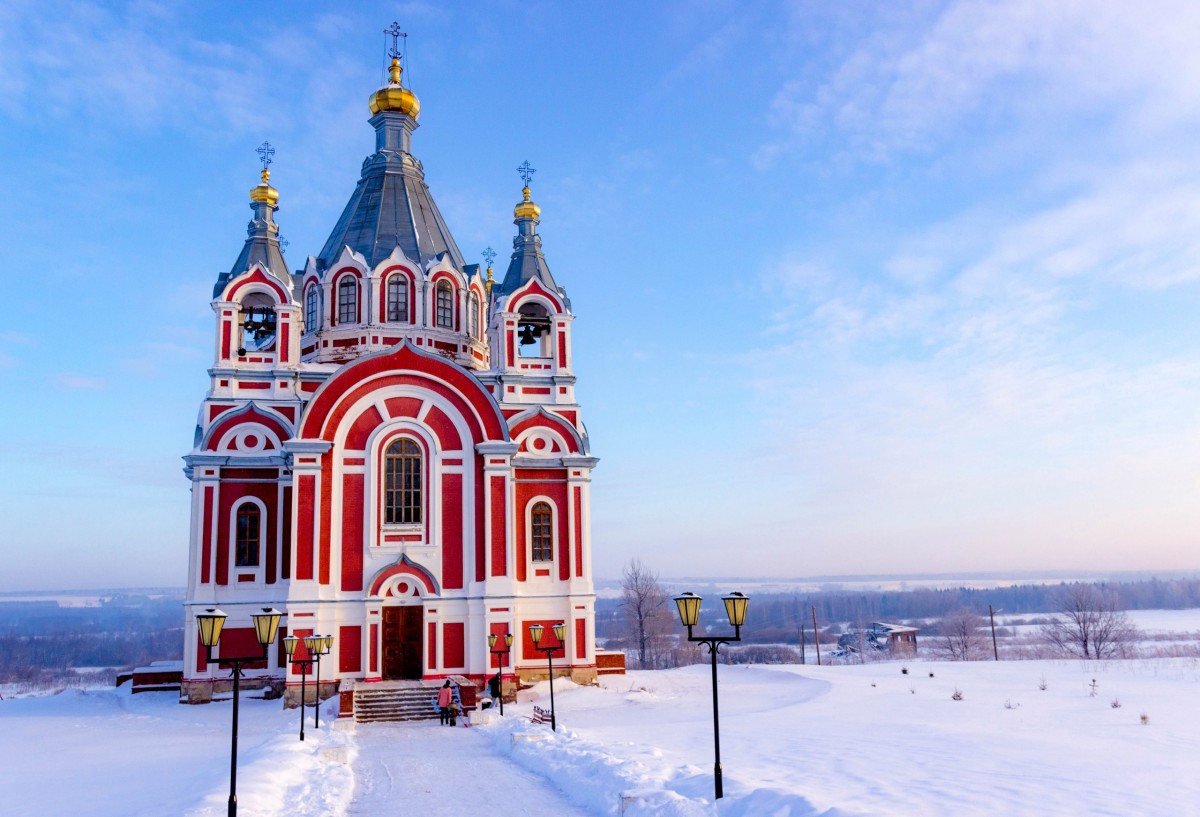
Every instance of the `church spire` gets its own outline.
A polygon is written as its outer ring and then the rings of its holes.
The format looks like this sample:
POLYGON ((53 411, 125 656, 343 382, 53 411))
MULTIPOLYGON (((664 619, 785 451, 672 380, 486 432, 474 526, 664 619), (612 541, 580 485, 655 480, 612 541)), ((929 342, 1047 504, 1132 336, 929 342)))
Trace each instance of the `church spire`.
POLYGON ((526 161, 516 169, 523 180, 522 199, 514 208, 514 223, 519 230, 513 241, 514 250, 507 271, 499 289, 500 293, 506 295, 514 291, 532 278, 536 278, 552 291, 558 290, 542 252, 541 238, 537 233, 537 226, 540 220, 541 207, 531 200, 530 182, 536 170, 526 161))
POLYGON ((291 281, 282 252, 279 240, 279 227, 274 218, 274 212, 278 209, 279 191, 270 185, 270 165, 276 150, 265 140, 256 150, 261 161, 260 183, 250 190, 249 197, 254 216, 247 226, 247 239, 237 259, 228 273, 221 273, 214 288, 214 297, 218 297, 229 280, 241 274, 256 263, 260 263, 282 282, 287 283, 291 281))

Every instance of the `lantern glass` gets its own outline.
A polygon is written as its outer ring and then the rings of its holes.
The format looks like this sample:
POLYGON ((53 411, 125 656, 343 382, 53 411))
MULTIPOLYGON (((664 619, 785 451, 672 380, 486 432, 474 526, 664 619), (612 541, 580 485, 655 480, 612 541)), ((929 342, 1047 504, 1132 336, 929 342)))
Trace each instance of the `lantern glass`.
POLYGON ((698 621, 702 598, 690 592, 686 592, 674 598, 682 624, 687 627, 695 626, 698 621))
POLYGON ((511 633, 506 633, 504 637, 505 643, 508 648, 511 648, 513 641, 513 637, 511 633))
POLYGON ((196 616, 201 644, 207 648, 212 648, 217 646, 224 625, 227 617, 224 612, 216 608, 209 608, 204 612, 196 616))
POLYGON ((327 654, 331 652, 334 639, 333 635, 326 635, 323 640, 322 654, 327 654))
POLYGON ((290 659, 294 656, 297 645, 300 639, 299 639, 293 635, 289 635, 282 640, 284 644, 287 657, 290 659))
POLYGON ((492 633, 487 636, 487 638, 489 649, 494 649, 498 636, 494 633, 492 633))
POLYGON ((534 625, 530 625, 529 630, 531 638, 536 648, 540 645, 544 629, 543 625, 535 624, 534 625))
POLYGON ((744 624, 749 598, 740 592, 732 592, 723 598, 729 620, 732 625, 736 627, 740 627, 744 624))
POLYGON ((281 613, 273 608, 262 608, 262 612, 252 616, 257 639, 261 646, 266 646, 274 642, 277 634, 281 613))
POLYGON ((565 623, 561 622, 553 626, 554 634, 559 643, 560 646, 565 643, 565 623))
POLYGON ((307 653, 310 658, 320 653, 323 642, 323 636, 315 635, 311 635, 303 638, 304 643, 307 653))

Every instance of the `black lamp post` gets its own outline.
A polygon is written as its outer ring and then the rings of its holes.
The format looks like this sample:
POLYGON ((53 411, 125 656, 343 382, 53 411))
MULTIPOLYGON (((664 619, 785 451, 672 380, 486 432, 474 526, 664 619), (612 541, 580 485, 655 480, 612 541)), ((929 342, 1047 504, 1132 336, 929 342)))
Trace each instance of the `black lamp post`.
POLYGON ((319 710, 321 701, 320 692, 320 659, 331 651, 333 636, 327 635, 323 636, 311 636, 304 639, 306 647, 311 655, 315 656, 316 670, 316 684, 314 728, 319 728, 319 710))
MULTIPOLYGON (((228 817, 235 817, 237 805, 236 789, 237 749, 240 679, 245 664, 264 662, 268 659, 268 647, 275 639, 282 613, 271 608, 262 608, 262 612, 252 616, 256 637, 261 647, 261 654, 250 656, 222 656, 217 659, 218 664, 225 663, 232 665, 233 691, 230 791, 228 802, 228 817)), ((206 650, 206 662, 213 663, 212 649, 218 646, 221 633, 227 617, 225 613, 216 608, 208 608, 205 612, 196 616, 200 641, 206 650)))
POLYGON ((302 639, 289 635, 283 639, 289 663, 293 665, 300 664, 302 673, 302 688, 300 702, 300 729, 299 738, 302 742, 305 738, 304 728, 305 724, 306 678, 308 669, 314 661, 312 649, 308 642, 316 637, 309 636, 303 639, 309 657, 298 659, 294 658, 295 651, 302 639))
MULTIPOLYGON (((507 656, 511 650, 513 639, 512 633, 505 633, 504 638, 505 649, 499 650, 495 649, 498 637, 495 633, 491 633, 487 637, 489 648, 492 655, 497 656, 507 656)), ((497 657, 497 669, 499 708, 501 716, 503 716, 503 699, 502 680, 503 668, 505 661, 497 657)), ((540 639, 540 632, 537 638, 540 639)))
POLYGON ((551 719, 552 731, 556 731, 556 720, 553 687, 553 676, 552 653, 557 650, 562 649, 564 645, 565 624, 561 622, 552 627, 559 644, 552 647, 541 647, 541 641, 544 629, 542 625, 538 624, 531 625, 529 629, 535 649, 546 654, 548 659, 551 706, 551 719))
POLYGON ((697 637, 693 635, 693 628, 698 620, 702 599, 689 591, 675 598, 681 622, 688 628, 688 641, 706 644, 710 650, 712 673, 713 710, 715 759, 714 767, 715 799, 723 798, 722 770, 720 759, 717 677, 717 655, 720 644, 740 641, 740 628, 744 622, 749 599, 740 592, 733 592, 723 598, 729 620, 736 630, 733 636, 713 637, 697 637))

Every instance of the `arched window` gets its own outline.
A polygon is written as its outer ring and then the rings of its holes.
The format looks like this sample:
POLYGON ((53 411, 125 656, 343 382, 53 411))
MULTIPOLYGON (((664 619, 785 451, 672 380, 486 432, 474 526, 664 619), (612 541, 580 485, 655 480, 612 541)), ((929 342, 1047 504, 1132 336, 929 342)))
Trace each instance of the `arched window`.
POLYGON ((355 278, 350 274, 341 279, 338 286, 338 324, 356 323, 358 310, 357 297, 357 284, 355 278))
POLYGON ((387 322, 407 322, 409 310, 408 301, 408 283, 404 276, 399 274, 393 276, 388 280, 387 291, 387 322))
POLYGON ((549 504, 545 502, 537 502, 531 510, 531 553, 532 561, 537 562, 553 561, 552 539, 552 510, 549 504))
POLYGON ((548 357, 552 356, 551 343, 551 322, 550 313, 541 303, 528 302, 520 305, 518 320, 518 356, 523 357, 548 357))
POLYGON ((243 300, 240 311, 241 342, 238 352, 242 354, 249 352, 269 352, 275 350, 276 334, 276 315, 274 302, 269 296, 259 293, 249 295, 243 300))
POLYGON ((422 455, 420 447, 412 439, 400 438, 390 444, 386 450, 384 460, 385 479, 384 484, 385 524, 420 524, 422 520, 423 493, 422 488, 422 455))
POLYGON ((438 283, 436 291, 436 323, 437 327, 453 328, 452 313, 452 306, 453 292, 450 283, 444 280, 438 283))
POLYGON ((305 332, 314 332, 317 328, 318 304, 318 287, 314 285, 308 289, 305 298, 305 332))
POLYGON ((472 337, 478 338, 479 334, 480 305, 480 301, 477 293, 473 291, 470 294, 469 325, 469 332, 472 337))
POLYGON ((235 567, 258 567, 260 560, 260 536, 262 529, 261 511, 257 505, 247 502, 238 508, 236 516, 235 547, 235 567))

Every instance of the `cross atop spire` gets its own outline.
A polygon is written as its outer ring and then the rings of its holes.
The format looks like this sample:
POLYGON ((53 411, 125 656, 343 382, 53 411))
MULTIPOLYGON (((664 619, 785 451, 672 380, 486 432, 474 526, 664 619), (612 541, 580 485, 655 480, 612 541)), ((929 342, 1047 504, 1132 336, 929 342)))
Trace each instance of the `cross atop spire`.
POLYGON ((402 56, 399 47, 399 38, 407 38, 407 33, 400 30, 398 23, 394 20, 390 27, 383 32, 392 37, 392 45, 388 52, 388 56, 394 59, 398 59, 402 56))
POLYGON ((528 187, 531 181, 533 175, 536 171, 526 159, 522 165, 517 168, 517 170, 523 180, 526 187, 528 187))
POLYGON ((481 254, 483 258, 487 261, 487 266, 490 268, 498 254, 489 246, 481 254))
POLYGON ((273 162, 273 157, 275 150, 268 141, 264 141, 264 143, 256 149, 263 167, 264 172, 268 170, 268 166, 273 162))

